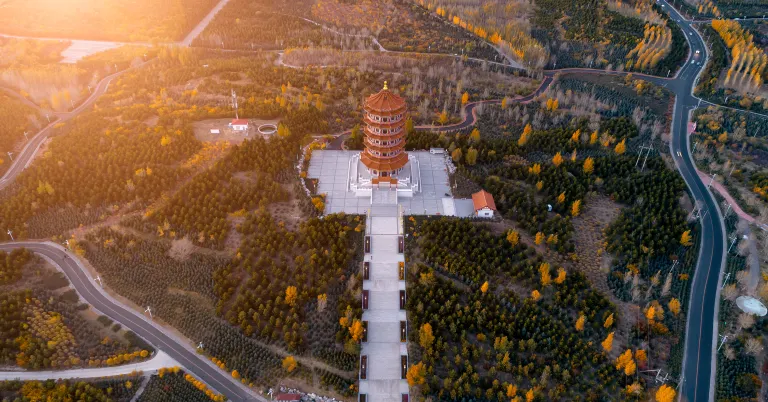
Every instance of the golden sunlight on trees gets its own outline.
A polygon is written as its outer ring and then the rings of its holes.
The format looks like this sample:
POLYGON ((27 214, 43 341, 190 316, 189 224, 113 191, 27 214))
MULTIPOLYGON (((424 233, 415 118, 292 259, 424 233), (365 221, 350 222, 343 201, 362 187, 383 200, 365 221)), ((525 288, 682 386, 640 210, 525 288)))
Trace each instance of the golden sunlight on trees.
POLYGON ((752 34, 748 30, 744 30, 736 20, 712 20, 712 28, 716 30, 727 46, 731 51, 731 62, 725 78, 724 85, 746 92, 758 90, 762 86, 765 71, 768 64, 768 56, 760 46, 755 45, 752 34))
POLYGON ((670 51, 672 47, 672 35, 671 31, 668 27, 660 25, 653 25, 649 23, 644 26, 644 35, 643 40, 638 43, 636 47, 629 52, 626 57, 627 61, 627 69, 645 70, 656 66, 670 51), (636 56, 636 60, 631 60, 636 56))

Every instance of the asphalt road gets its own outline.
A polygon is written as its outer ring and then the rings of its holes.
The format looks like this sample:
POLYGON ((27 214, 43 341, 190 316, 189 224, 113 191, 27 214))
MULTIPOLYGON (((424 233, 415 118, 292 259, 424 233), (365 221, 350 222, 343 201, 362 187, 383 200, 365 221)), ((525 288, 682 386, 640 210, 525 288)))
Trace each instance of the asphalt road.
POLYGON ((72 258, 64 248, 52 242, 33 242, 0 243, 0 250, 8 251, 17 248, 24 247, 46 258, 57 266, 68 278, 75 289, 83 299, 97 310, 123 325, 174 359, 188 372, 228 398, 233 401, 266 401, 252 393, 248 388, 214 365, 204 356, 196 353, 192 346, 169 334, 158 325, 154 324, 149 318, 141 315, 111 298, 102 289, 87 273, 87 269, 76 259, 72 258))
POLYGON ((688 136, 688 125, 690 114, 699 105, 699 99, 692 95, 698 76, 705 65, 708 57, 705 43, 697 31, 665 1, 660 1, 669 14, 675 19, 688 40, 691 50, 691 56, 668 87, 676 93, 670 149, 672 156, 694 199, 702 203, 701 238, 699 257, 691 288, 687 321, 687 326, 682 369, 682 385, 680 393, 681 399, 691 402, 701 402, 714 400, 717 328, 722 271, 725 263, 725 230, 722 217, 717 204, 707 186, 698 176, 690 149, 690 142, 688 136))
MULTIPOLYGON (((33 159, 38 149, 51 133, 54 125, 65 122, 72 119, 94 104, 97 99, 107 91, 112 80, 117 77, 135 68, 129 68, 106 77, 101 80, 92 91, 91 95, 83 102, 70 112, 62 113, 56 113, 57 121, 53 117, 50 123, 30 139, 19 154, 14 156, 11 166, 0 179, 0 191, 11 184, 14 180, 29 164, 33 159)), ((141 66, 151 61, 151 60, 142 64, 141 66)))

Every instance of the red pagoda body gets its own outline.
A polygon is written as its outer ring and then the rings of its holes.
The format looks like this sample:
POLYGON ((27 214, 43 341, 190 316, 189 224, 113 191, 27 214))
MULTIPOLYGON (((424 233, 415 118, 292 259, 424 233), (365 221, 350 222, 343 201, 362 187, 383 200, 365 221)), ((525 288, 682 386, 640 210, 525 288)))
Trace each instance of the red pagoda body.
POLYGON ((373 177, 391 177, 398 174, 408 162, 408 157, 404 149, 406 132, 405 123, 407 116, 407 106, 404 99, 389 91, 385 82, 384 88, 379 92, 367 98, 364 105, 365 114, 364 118, 365 148, 361 155, 361 160, 373 177))

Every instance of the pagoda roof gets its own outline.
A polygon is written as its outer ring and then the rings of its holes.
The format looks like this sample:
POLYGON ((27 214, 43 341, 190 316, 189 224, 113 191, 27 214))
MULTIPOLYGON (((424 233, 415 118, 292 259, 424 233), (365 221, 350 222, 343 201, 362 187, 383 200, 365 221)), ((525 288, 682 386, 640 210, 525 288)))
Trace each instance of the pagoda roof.
POLYGON ((385 86, 381 91, 368 97, 365 102, 366 111, 377 112, 390 113, 403 110, 406 106, 405 100, 401 97, 393 93, 385 86))

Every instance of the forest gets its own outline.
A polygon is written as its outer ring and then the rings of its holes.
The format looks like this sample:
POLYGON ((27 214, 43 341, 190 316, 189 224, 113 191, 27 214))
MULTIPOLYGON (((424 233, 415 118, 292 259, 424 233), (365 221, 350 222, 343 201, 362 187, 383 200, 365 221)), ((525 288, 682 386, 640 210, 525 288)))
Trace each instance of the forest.
POLYGON ((152 375, 149 379, 145 389, 138 399, 137 402, 153 402, 157 401, 170 402, 224 402, 224 397, 210 390, 203 383, 192 376, 186 373, 178 367, 164 369, 160 369, 156 375, 152 375))
POLYGON ((104 402, 129 402, 136 393, 141 378, 135 375, 119 377, 113 377, 91 381, 60 380, 34 381, 0 381, 0 397, 4 401, 65 401, 82 400, 104 402))
POLYGON ((17 148, 26 140, 24 135, 25 131, 29 137, 35 134, 41 126, 40 118, 44 118, 33 108, 23 102, 4 92, 0 89, 0 177, 11 166, 11 158, 7 154, 8 152, 17 153, 17 148))
POLYGON ((692 137, 698 142, 694 155, 700 170, 716 175, 743 210, 754 216, 760 216, 765 210, 764 169, 768 144, 764 129, 768 129, 768 119, 761 116, 740 111, 713 107, 697 109, 694 113, 697 128, 692 137))
POLYGON ((682 179, 654 152, 638 165, 638 146, 660 141, 669 107, 669 96, 664 91, 637 82, 630 77, 601 81, 563 76, 531 104, 514 106, 503 103, 484 108, 479 126, 456 136, 415 131, 408 138, 407 149, 446 148, 458 166, 457 183, 471 182, 491 192, 504 221, 487 228, 463 221, 411 219, 410 232, 417 239, 409 257, 409 312, 412 341, 421 342, 425 324, 435 339, 413 351, 425 369, 414 368, 414 382, 425 396, 452 399, 456 397, 502 400, 516 397, 546 400, 599 400, 598 389, 632 400, 662 390, 634 373, 652 365, 679 374, 687 295, 697 255, 697 228, 687 222, 686 212, 679 204, 685 188, 682 179), (585 219, 595 219, 589 209, 603 199, 619 204, 615 218, 597 232, 600 240, 590 245, 574 236, 577 227, 585 231, 585 219), (584 350, 585 367, 545 354, 565 350, 584 350), (505 329, 528 332, 506 334, 491 321, 498 317, 530 317, 528 322, 510 323, 505 329), (553 344, 554 340, 591 342, 595 350, 567 344, 553 344), (465 322, 464 312, 482 307, 481 319, 465 322), (571 385, 571 373, 562 367, 577 367, 584 381, 571 385), (502 335, 524 341, 505 352, 502 335), (528 310, 541 304, 558 325, 542 319, 546 313, 528 310), (564 292, 575 292, 564 306, 559 305, 564 292), (606 288, 608 295, 591 289, 587 283, 606 288), (609 270, 589 268, 591 264, 605 267, 606 258, 609 270), (574 290, 557 290, 573 282, 574 290), (579 296, 590 301, 584 305, 577 301, 579 296), (596 262, 580 261, 588 255, 596 262), (612 391, 612 382, 623 388, 612 391), (519 362, 506 368, 505 361, 519 362), (560 308, 546 307, 550 301, 560 308))

